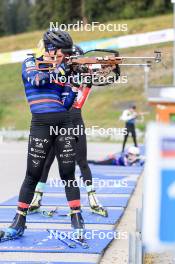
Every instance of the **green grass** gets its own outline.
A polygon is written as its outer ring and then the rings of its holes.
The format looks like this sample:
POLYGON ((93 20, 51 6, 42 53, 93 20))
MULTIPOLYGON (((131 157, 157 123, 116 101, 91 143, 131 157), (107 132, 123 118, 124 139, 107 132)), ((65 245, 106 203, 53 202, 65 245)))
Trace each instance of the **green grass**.
POLYGON ((0 127, 6 127, 22 129, 26 128, 28 125, 30 115, 24 94, 24 90, 21 78, 21 64, 9 64, 11 65, 6 65, 0 66, 0 77, 1 81, 0 92, 0 127))
MULTIPOLYGON (((121 111, 131 103, 137 103, 139 111, 150 111, 149 115, 145 117, 145 121, 155 118, 154 108, 150 107, 147 102, 147 98, 144 96, 143 81, 143 69, 133 68, 123 69, 122 72, 123 75, 127 74, 128 78, 128 85, 119 84, 106 87, 102 87, 97 89, 92 89, 92 91, 87 102, 84 107, 83 113, 87 126, 97 125, 103 127, 121 127, 122 123, 118 121, 121 111)), ((12 64, 0 66, 0 78, 1 82, 0 91, 0 127, 19 129, 25 129, 29 127, 30 118, 31 116, 25 99, 24 90, 21 80, 21 64, 12 64)), ((171 68, 172 64, 171 53, 172 51, 171 44, 161 44, 159 48, 164 53, 164 62, 168 69, 165 69, 162 64, 155 64, 150 72, 150 82, 154 85, 162 84, 167 85, 172 82, 172 75, 171 68)), ((151 55, 155 49, 155 45, 139 49, 126 50, 124 54, 135 56, 136 54, 141 55, 151 55)), ((139 128, 143 128, 143 124, 138 124, 139 128)))
MULTIPOLYGON (((162 15, 153 17, 141 18, 126 20, 128 19, 108 22, 108 23, 120 25, 119 24, 128 24, 128 30, 123 32, 119 31, 110 32, 104 31, 105 32, 99 31, 85 32, 70 32, 75 42, 94 40, 96 39, 113 37, 126 34, 130 34, 141 33, 151 31, 159 30, 172 27, 173 25, 173 17, 170 13, 169 15, 162 15)), ((37 43, 42 37, 44 31, 36 31, 32 32, 14 35, 13 36, 5 37, 0 38, 0 52, 5 52, 24 49, 32 48, 36 47, 37 43)))
MULTIPOLYGON (((120 84, 106 87, 102 87, 97 90, 93 89, 86 104, 85 104, 83 112, 84 117, 87 126, 97 125, 103 127, 121 127, 122 123, 119 121, 119 117, 123 109, 133 102, 137 104, 140 111, 150 111, 149 115, 145 117, 145 121, 156 119, 155 118, 154 108, 149 106, 147 102, 147 99, 144 94, 143 83, 143 69, 133 68, 122 68, 122 74, 128 76, 128 85, 120 84)), ((31 115, 25 98, 23 85, 21 79, 21 64, 0 65, 0 78, 1 82, 0 89, 0 128, 2 127, 18 129, 28 129, 30 121, 31 115)), ((172 60, 171 56, 172 52, 172 43, 162 43, 162 44, 143 47, 124 49, 120 51, 122 55, 139 56, 145 56, 153 54, 154 49, 160 49, 163 53, 163 61, 167 68, 165 69, 162 64, 154 65, 150 72, 150 83, 153 85, 167 85, 172 83, 172 60)), ((136 33, 162 29, 167 28, 172 26, 172 15, 166 15, 150 18, 144 18, 121 21, 118 23, 128 23, 129 29, 127 33, 136 33)), ((32 48, 36 46, 37 41, 41 38, 42 32, 38 31, 9 37, 4 37, 0 39, 0 52, 21 49, 32 48)), ((98 31, 91 34, 76 33, 72 34, 77 41, 93 39, 101 37, 109 37, 106 32, 100 35, 98 31)), ((142 129, 144 129, 145 124, 137 124, 142 129)), ((110 37, 120 33, 110 33, 110 37)))

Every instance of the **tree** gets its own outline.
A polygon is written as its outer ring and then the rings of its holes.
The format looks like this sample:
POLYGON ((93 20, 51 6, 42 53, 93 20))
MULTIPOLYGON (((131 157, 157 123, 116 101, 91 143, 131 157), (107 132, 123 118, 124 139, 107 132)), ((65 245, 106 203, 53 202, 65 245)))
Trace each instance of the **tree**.
POLYGON ((30 17, 29 13, 31 9, 30 3, 29 0, 25 0, 21 1, 20 0, 16 2, 18 2, 17 12, 16 23, 16 30, 18 33, 23 32, 25 32, 28 28, 30 24, 30 17))

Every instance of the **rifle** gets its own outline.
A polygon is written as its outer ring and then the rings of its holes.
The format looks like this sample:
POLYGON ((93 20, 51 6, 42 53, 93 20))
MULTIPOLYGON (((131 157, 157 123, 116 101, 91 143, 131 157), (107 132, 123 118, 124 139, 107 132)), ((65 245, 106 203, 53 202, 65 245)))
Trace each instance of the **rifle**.
POLYGON ((138 113, 139 119, 137 119, 138 122, 143 123, 144 121, 145 115, 149 115, 151 113, 147 112, 140 112, 138 113))
MULTIPOLYGON (((105 77, 112 73, 119 76, 120 75, 120 71, 119 66, 132 66, 147 67, 151 67, 151 66, 153 62, 157 63, 161 62, 161 52, 159 51, 154 51, 154 56, 142 57, 120 57, 118 52, 113 50, 103 49, 93 49, 95 50, 90 50, 86 52, 82 55, 71 56, 65 57, 65 63, 70 66, 72 73, 78 73, 78 72, 85 76, 88 75, 94 75, 99 78, 101 77, 99 76, 105 76, 105 77), (110 53, 110 55, 90 57, 84 55, 86 55, 92 52, 101 52, 110 53), (133 60, 138 62, 130 63, 125 63, 129 60, 133 60), (86 69, 83 74, 82 69, 82 68, 86 69), (144 60, 144 62, 140 62, 140 60, 144 60)), ((36 69, 42 71, 53 71, 57 67, 58 63, 57 57, 55 56, 50 60, 45 60, 43 61, 36 59, 36 69)), ((106 83, 102 85, 106 85, 108 83, 106 83)))
POLYGON ((147 112, 138 112, 137 114, 141 116, 148 115, 151 113, 147 112))
MULTIPOLYGON (((121 57, 113 55, 106 56, 100 57, 85 57, 81 55, 65 57, 65 60, 68 65, 73 65, 71 66, 80 65, 88 65, 99 64, 103 66, 117 66, 115 65, 124 66, 151 66, 151 64, 154 60, 157 63, 161 62, 161 52, 159 51, 154 51, 155 56, 143 57, 121 57), (123 61, 127 60, 131 60, 129 59, 138 60, 146 60, 146 62, 144 63, 123 63, 123 61)), ((36 65, 37 69, 45 71, 54 70, 58 64, 58 62, 56 56, 51 60, 49 60, 41 61, 36 59, 36 65), (47 67, 41 67, 43 66, 49 66, 47 67)), ((98 50, 91 50, 87 52, 97 51, 101 51, 97 49, 98 50)), ((87 54, 87 53, 88 52, 84 53, 87 54)))

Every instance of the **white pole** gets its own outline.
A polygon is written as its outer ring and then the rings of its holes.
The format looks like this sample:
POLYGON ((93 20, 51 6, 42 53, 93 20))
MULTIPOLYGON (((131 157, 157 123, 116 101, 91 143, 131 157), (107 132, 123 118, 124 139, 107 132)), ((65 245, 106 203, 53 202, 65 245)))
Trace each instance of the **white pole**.
POLYGON ((173 23, 174 33, 173 48, 173 86, 175 86, 175 0, 171 0, 171 1, 173 4, 173 23))
POLYGON ((4 143, 3 142, 3 135, 0 135, 0 144, 4 143))
POLYGON ((148 96, 148 76, 150 68, 147 64, 144 68, 144 90, 145 96, 148 96))

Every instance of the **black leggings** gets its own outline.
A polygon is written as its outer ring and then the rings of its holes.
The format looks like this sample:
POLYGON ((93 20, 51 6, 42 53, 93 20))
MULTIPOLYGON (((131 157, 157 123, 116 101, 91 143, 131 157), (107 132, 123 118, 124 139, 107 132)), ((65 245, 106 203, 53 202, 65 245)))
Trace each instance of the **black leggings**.
POLYGON ((130 133, 131 133, 133 140, 135 146, 137 147, 137 142, 135 128, 135 124, 130 123, 126 123, 126 129, 127 133, 124 137, 124 138, 123 144, 122 151, 124 151, 127 140, 130 133))
MULTIPOLYGON (((76 146, 75 144, 76 155, 75 159, 80 168, 81 173, 81 177, 82 177, 84 182, 86 186, 92 185, 92 176, 87 160, 87 143, 85 131, 85 128, 80 109, 72 109, 69 111, 70 113, 71 120, 75 129, 75 127, 79 126, 80 130, 79 128, 80 133, 76 137, 76 146)), ((40 182, 46 183, 48 176, 50 168, 54 160, 55 156, 55 152, 54 148, 52 148, 49 153, 47 158, 45 164, 43 171, 41 175, 40 182)))
POLYGON ((76 207, 76 208, 80 207, 80 195, 79 188, 74 184, 75 180, 75 137, 72 135, 64 135, 60 134, 58 130, 63 128, 66 132, 68 128, 73 127, 70 119, 70 114, 67 112, 60 112, 62 113, 38 114, 34 114, 32 118, 29 140, 28 147, 28 152, 27 167, 26 176, 22 185, 19 196, 19 202, 18 209, 25 211, 30 204, 33 198, 34 192, 37 184, 40 180, 44 168, 45 162, 53 149, 58 161, 59 166, 60 178, 66 182, 65 189, 66 194, 69 205, 71 208, 76 207))

